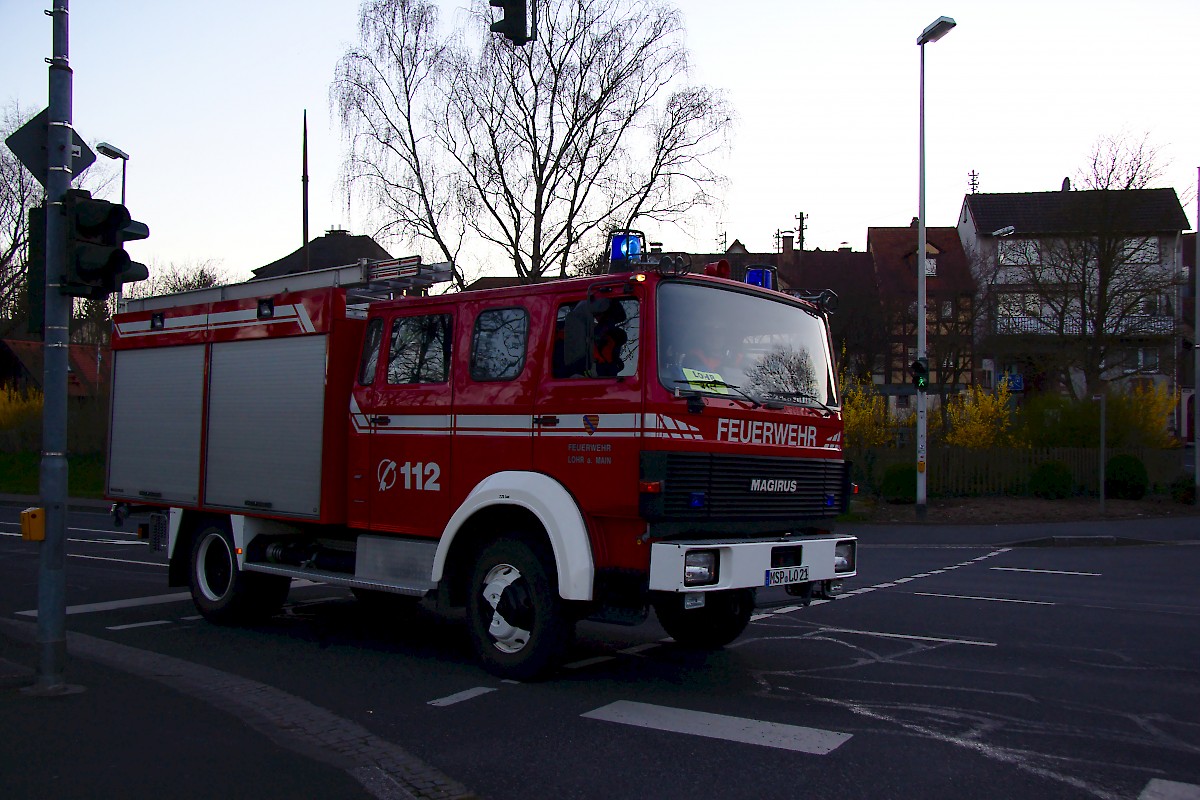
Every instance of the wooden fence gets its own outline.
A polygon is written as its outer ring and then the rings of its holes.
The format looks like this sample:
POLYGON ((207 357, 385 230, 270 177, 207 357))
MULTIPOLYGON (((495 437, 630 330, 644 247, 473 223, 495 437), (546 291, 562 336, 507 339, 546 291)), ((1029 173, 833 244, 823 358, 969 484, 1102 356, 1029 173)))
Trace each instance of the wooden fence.
MULTIPOLYGON (((930 449, 927 463, 928 491, 931 496, 1015 495, 1028 493, 1028 478, 1039 465, 1048 461, 1061 461, 1070 469, 1076 493, 1098 494, 1100 464, 1098 448, 1044 448, 1040 449, 1008 448, 969 450, 959 448, 935 447, 930 449)), ((877 490, 888 467, 897 463, 915 464, 915 447, 845 451, 846 460, 854 462, 853 477, 865 491, 877 490)), ((1128 453, 1140 458, 1147 468, 1151 491, 1163 491, 1184 469, 1184 451, 1180 449, 1108 449, 1106 460, 1119 453, 1128 453)))

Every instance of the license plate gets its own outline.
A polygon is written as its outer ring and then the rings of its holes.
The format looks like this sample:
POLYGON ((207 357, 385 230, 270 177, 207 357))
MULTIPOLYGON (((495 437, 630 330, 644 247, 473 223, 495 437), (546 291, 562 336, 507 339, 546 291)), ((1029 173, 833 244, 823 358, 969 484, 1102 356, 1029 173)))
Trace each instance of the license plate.
POLYGON ((808 567, 804 566, 792 567, 769 569, 765 570, 765 587, 777 586, 795 583, 803 582, 808 580, 808 567))

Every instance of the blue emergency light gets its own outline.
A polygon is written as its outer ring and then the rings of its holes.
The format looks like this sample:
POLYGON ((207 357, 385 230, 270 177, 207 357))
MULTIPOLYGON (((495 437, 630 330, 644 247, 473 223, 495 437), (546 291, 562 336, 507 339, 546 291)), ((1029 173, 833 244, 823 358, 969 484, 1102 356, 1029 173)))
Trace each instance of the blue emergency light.
POLYGON ((620 261, 640 261, 644 248, 644 234, 636 231, 614 231, 611 235, 610 241, 611 245, 610 254, 610 259, 615 262, 620 261))
POLYGON ((746 270, 745 283, 768 289, 774 289, 774 275, 772 269, 764 267, 751 267, 746 270))

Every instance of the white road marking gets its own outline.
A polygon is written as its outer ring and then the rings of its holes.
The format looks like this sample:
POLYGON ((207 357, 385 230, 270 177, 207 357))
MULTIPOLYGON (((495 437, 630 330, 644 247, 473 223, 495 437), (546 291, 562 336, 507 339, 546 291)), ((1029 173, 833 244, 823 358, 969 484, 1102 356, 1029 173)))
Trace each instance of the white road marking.
POLYGON ((599 656, 563 665, 567 669, 580 669, 609 661, 615 660, 615 656, 599 656))
POLYGON ((146 622, 126 624, 113 626, 109 626, 105 629, 112 631, 119 631, 147 627, 173 624, 167 620, 156 620, 146 622))
POLYGON ((758 621, 767 618, 772 615, 768 613, 759 613, 751 616, 749 621, 752 622, 758 621))
POLYGON ((776 609, 771 613, 778 614, 784 614, 803 609, 803 606, 797 606, 788 606, 776 609))
POLYGON ((873 589, 890 588, 895 586, 895 583, 888 582, 884 583, 877 584, 869 588, 873 589))
POLYGON ((636 655, 646 651, 660 647, 662 643, 656 642, 649 643, 644 643, 620 650, 620 653, 628 655, 636 655))
POLYGON ((169 565, 164 563, 125 559, 68 553, 67 557, 89 560, 95 560, 122 563, 134 564, 144 566, 152 566, 165 568, 169 565))
POLYGON ((913 592, 914 595, 945 598, 974 600, 1011 603, 1053 606, 1056 603, 1050 602, 978 596, 971 596, 918 592, 913 592))
POLYGON ((203 619, 203 615, 191 615, 187 616, 181 618, 180 617, 181 621, 197 621, 203 619))
POLYGON ((817 630, 863 635, 884 638, 923 641, 951 644, 959 644, 971 646, 996 647, 998 643, 983 641, 901 634, 834 627, 820 626, 817 630))
POLYGON ((1000 571, 1008 571, 1030 573, 1083 576, 1092 576, 1101 577, 1101 573, 1051 570, 1023 568, 1001 567, 992 567, 991 570, 1000 571))
POLYGON ((497 690, 493 687, 475 687, 443 698, 430 701, 427 704, 432 706, 443 707, 465 701, 497 690))
MULTIPOLYGON (((168 603, 192 599, 189 591, 169 594, 122 600, 69 606, 65 609, 67 615, 83 614, 168 603)), ((37 610, 15 612, 16 615, 36 618, 38 614, 37 610)))
MULTIPOLYGON (((66 530, 70 532, 99 533, 111 536, 125 536, 136 537, 138 533, 134 532, 117 531, 101 529, 81 528, 68 526, 66 530)), ((20 522, 0 522, 0 525, 19 528, 20 522)), ((12 535, 14 534, 3 533, 2 535, 12 535)), ((77 540, 80 541, 93 541, 91 540, 77 540)))
POLYGON ((646 728, 782 749, 825 756, 850 739, 851 735, 839 732, 775 723, 628 701, 618 701, 581 715, 587 718, 646 728))
POLYGON ((1190 784, 1160 779, 1151 779, 1140 795, 1137 800, 1200 800, 1200 785, 1190 784))

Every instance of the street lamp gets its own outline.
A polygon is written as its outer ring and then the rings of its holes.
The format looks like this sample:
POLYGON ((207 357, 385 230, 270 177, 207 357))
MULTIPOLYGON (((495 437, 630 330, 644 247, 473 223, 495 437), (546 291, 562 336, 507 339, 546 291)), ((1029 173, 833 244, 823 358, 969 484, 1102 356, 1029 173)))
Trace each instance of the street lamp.
POLYGON ((125 205, 126 197, 126 168, 129 157, 129 155, 115 146, 105 142, 101 142, 96 146, 99 153, 111 159, 120 159, 122 163, 121 200, 121 205, 125 205))
MULTIPOLYGON (((926 253, 925 198, 925 119, 924 86, 925 63, 924 48, 925 44, 939 40, 956 25, 955 20, 942 15, 923 30, 917 41, 920 51, 919 194, 918 225, 917 288, 917 360, 921 361, 927 358, 926 303, 926 253)), ((924 519, 927 508, 927 476, 926 472, 927 452, 927 396, 925 392, 917 391, 917 463, 916 514, 919 519, 924 519)))

